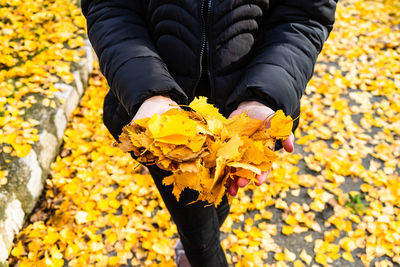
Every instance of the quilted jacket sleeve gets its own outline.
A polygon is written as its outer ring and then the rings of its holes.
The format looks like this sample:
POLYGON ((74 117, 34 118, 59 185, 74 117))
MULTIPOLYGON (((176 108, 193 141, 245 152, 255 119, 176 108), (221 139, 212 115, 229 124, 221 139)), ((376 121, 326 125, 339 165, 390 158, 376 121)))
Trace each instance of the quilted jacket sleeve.
POLYGON ((166 66, 157 53, 155 47, 150 38, 144 21, 141 1, 137 0, 114 0, 110 1, 98 0, 82 0, 81 4, 83 13, 87 20, 88 33, 89 39, 99 59, 100 67, 110 86, 111 90, 114 95, 124 107, 131 118, 134 116, 141 103, 146 99, 157 94, 168 94, 179 103, 183 103, 187 102, 187 96, 171 76, 168 71, 166 66))
POLYGON ((275 110, 282 109, 288 116, 297 117, 299 113, 300 99, 308 82, 312 76, 315 62, 329 33, 332 29, 337 0, 278 0, 268 16, 266 23, 266 28, 261 37, 262 42, 257 46, 254 57, 228 101, 233 110, 241 102, 247 100, 257 100, 275 110))

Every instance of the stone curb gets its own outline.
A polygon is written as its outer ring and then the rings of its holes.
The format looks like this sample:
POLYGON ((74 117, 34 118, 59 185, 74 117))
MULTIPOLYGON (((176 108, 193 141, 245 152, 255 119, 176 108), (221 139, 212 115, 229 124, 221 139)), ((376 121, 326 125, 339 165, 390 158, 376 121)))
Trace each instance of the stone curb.
POLYGON ((41 194, 44 187, 45 182, 50 170, 50 165, 57 155, 62 142, 62 138, 70 116, 79 103, 81 97, 87 87, 89 76, 93 69, 93 64, 94 54, 88 40, 83 48, 85 51, 85 57, 78 63, 71 64, 71 69, 74 79, 71 84, 57 83, 54 86, 61 91, 55 93, 56 108, 52 108, 42 105, 43 95, 37 94, 33 94, 37 102, 26 113, 28 118, 36 119, 39 122, 38 129, 39 140, 33 144, 32 149, 26 157, 22 158, 12 157, 4 153, 0 153, 0 164, 6 167, 8 171, 8 183, 4 186, 0 188, 0 266, 8 266, 7 259, 12 247, 14 238, 22 227, 25 219, 33 209, 41 194))

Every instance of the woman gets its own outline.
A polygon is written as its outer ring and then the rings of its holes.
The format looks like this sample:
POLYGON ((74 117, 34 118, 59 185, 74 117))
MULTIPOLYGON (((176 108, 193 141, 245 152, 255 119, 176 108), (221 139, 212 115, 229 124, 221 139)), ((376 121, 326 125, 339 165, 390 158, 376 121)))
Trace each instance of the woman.
MULTIPOLYGON (((111 86, 104 102, 104 123, 116 140, 122 128, 133 120, 163 113, 177 104, 187 104, 197 95, 206 96, 226 117, 246 111, 253 118, 264 119, 276 110, 281 109, 293 118, 299 117, 300 109, 300 99, 312 74, 316 59, 333 26, 336 0, 144 0, 82 0, 82 9, 87 21, 89 38, 99 59, 102 72, 111 86)), ((219 229, 229 212, 229 206, 226 199, 216 208, 212 206, 204 207, 204 203, 186 204, 198 198, 194 191, 185 190, 178 203, 171 192, 172 186, 162 186, 162 178, 170 174, 155 167, 149 167, 150 172, 178 230, 181 243, 177 246, 179 266, 199 266, 227 266, 227 262, 219 240, 219 229), (184 252, 180 248, 183 244, 184 252)), ((239 178, 230 184, 228 190, 231 195, 235 195, 239 187, 243 187, 249 182, 245 179, 239 178)), ((293 134, 281 144, 287 152, 293 151, 293 134)), ((264 182, 268 174, 264 173, 258 177, 259 185, 264 182)), ((293 128, 297 127, 298 119, 293 128)))

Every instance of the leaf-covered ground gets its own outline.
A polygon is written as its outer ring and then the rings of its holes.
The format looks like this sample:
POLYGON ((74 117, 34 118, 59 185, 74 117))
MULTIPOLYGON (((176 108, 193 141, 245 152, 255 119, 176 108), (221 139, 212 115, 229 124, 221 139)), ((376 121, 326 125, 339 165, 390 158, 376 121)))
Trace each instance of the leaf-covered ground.
MULTIPOLYGON (((58 83, 64 83, 69 84, 73 82, 73 76, 71 70, 71 63, 80 61, 85 51, 79 48, 85 44, 83 39, 85 22, 80 10, 73 1, 67 0, 10 1, 0 0, 0 147, 0 153, 8 154, 12 157, 24 157, 28 155, 34 142, 39 140, 37 127, 39 122, 25 115, 28 109, 38 102, 36 95, 41 95, 40 100, 44 106, 55 108, 57 103, 53 93, 60 91, 53 84, 58 83)), ((5 169, 0 168, 0 186, 7 182, 5 169)))
MULTIPOLYGON (((300 127, 296 133, 297 140, 296 153, 290 155, 283 152, 266 184, 259 187, 249 186, 233 200, 231 213, 223 227, 223 245, 232 266, 260 266, 270 264, 274 266, 392 266, 400 264, 400 11, 398 1, 358 0, 344 0, 339 3, 335 28, 326 44, 316 67, 316 72, 302 100, 302 113, 300 127)), ((65 134, 63 150, 53 165, 43 200, 15 241, 10 261, 21 266, 143 266, 148 265, 173 266, 173 246, 177 239, 176 230, 148 174, 127 155, 111 145, 112 139, 101 122, 102 100, 107 90, 106 82, 96 69, 91 78, 89 87, 65 134)))

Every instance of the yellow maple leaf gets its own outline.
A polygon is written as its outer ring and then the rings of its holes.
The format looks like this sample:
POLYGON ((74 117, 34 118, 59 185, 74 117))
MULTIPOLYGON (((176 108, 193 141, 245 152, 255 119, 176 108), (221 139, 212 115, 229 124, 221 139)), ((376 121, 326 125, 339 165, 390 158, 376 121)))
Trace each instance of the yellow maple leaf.
POLYGON ((217 108, 216 108, 212 105, 207 103, 207 98, 205 97, 199 96, 201 97, 196 97, 189 105, 190 109, 191 108, 206 119, 214 119, 212 118, 218 119, 218 120, 223 122, 227 120, 225 117, 220 114, 217 108))
POLYGON ((253 134, 258 129, 262 126, 263 122, 263 121, 256 119, 252 119, 245 113, 244 112, 235 116, 234 116, 227 121, 224 126, 225 126, 228 135, 231 136, 235 134, 241 134, 239 135, 249 136, 253 134))
POLYGON ((196 135, 196 123, 192 120, 183 112, 181 114, 177 114, 169 115, 166 113, 161 115, 155 114, 152 116, 148 123, 148 128, 150 132, 152 138, 159 140, 165 140, 166 143, 183 144, 188 141, 183 137, 192 137, 196 135), (171 140, 168 139, 170 136, 171 140))
POLYGON ((247 163, 239 162, 231 162, 227 164, 228 166, 247 170, 259 175, 261 174, 261 170, 257 167, 253 165, 247 163))
POLYGON ((270 128, 266 131, 273 137, 279 139, 285 139, 289 137, 291 133, 293 126, 293 121, 291 117, 289 116, 285 116, 285 115, 282 110, 277 110, 270 120, 270 128))
POLYGON ((305 250, 306 249, 303 249, 300 254, 299 257, 308 265, 310 265, 312 261, 312 256, 311 256, 308 254, 307 253, 305 250))
POLYGON ((282 227, 282 232, 283 234, 288 236, 289 235, 293 233, 293 226, 285 225, 282 227))
POLYGON ((247 139, 246 142, 244 146, 246 150, 243 156, 243 161, 248 163, 252 163, 257 165, 262 163, 265 159, 265 155, 264 151, 265 147, 262 141, 257 141, 249 142, 247 139))
POLYGON ((351 262, 355 262, 355 261, 353 257, 349 251, 347 251, 342 254, 343 259, 344 259, 351 262))
POLYGON ((230 140, 222 144, 220 148, 218 149, 217 156, 222 158, 226 160, 235 160, 241 156, 239 149, 243 144, 243 142, 238 134, 235 134, 230 140))
POLYGON ((21 241, 19 241, 16 246, 12 249, 11 254, 16 257, 19 257, 25 253, 25 250, 23 246, 21 241))

